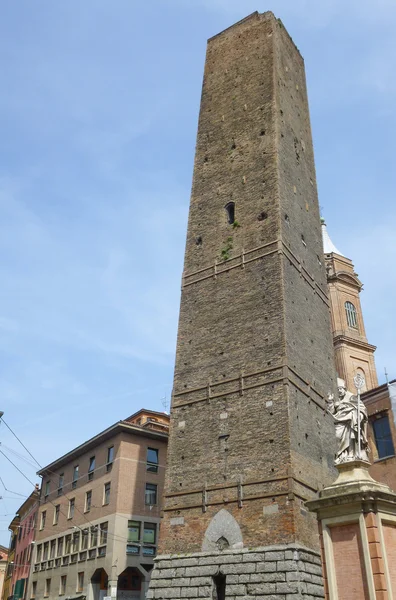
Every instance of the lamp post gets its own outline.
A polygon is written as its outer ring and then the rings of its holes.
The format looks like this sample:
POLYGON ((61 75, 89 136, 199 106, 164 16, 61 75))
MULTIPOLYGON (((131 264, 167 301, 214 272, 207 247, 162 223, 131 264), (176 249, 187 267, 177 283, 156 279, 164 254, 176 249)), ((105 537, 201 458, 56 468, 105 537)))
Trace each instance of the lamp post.
POLYGON ((360 421, 361 417, 360 412, 360 403, 361 401, 360 396, 360 392, 365 384, 365 380, 362 374, 358 372, 354 378, 354 382, 357 392, 357 418, 358 440, 358 447, 357 458, 361 459, 361 428, 360 421))

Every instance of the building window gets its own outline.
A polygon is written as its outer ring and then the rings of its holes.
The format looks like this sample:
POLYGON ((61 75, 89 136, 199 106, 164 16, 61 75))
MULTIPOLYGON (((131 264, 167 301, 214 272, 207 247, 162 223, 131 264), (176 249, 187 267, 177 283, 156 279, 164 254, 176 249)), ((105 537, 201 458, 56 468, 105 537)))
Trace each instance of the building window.
POLYGON ((63 491, 64 479, 64 475, 63 473, 59 475, 58 488, 57 492, 58 496, 62 495, 63 491))
POLYGON ((378 415, 372 422, 372 425, 374 433, 374 437, 379 459, 395 455, 394 454, 394 449, 390 427, 388 415, 387 414, 378 415))
POLYGON ((74 553, 79 551, 80 539, 80 531, 73 533, 72 542, 72 552, 74 553))
POLYGON ((31 597, 33 600, 36 596, 37 586, 37 581, 33 581, 32 584, 31 597))
POLYGON ((71 548, 71 536, 70 534, 65 536, 65 555, 70 554, 71 548))
POLYGON ((82 592, 84 587, 84 572, 79 572, 78 574, 77 583, 77 587, 76 591, 78 592, 82 592))
POLYGON ((36 562, 41 562, 42 550, 42 544, 38 544, 37 546, 36 557, 36 562))
POLYGON ((144 523, 143 536, 143 543, 154 544, 156 543, 156 524, 154 523, 144 523))
POLYGON ((128 554, 135 555, 139 555, 140 551, 140 547, 136 545, 128 544, 127 543, 126 552, 128 554))
POLYGON ((88 541, 89 531, 88 529, 84 529, 82 532, 82 537, 81 550, 87 550, 88 546, 88 541))
POLYGON ((92 491, 90 490, 86 492, 85 499, 85 507, 84 512, 88 512, 91 510, 92 498, 92 491))
POLYGON ((145 504, 148 505, 156 505, 157 503, 157 486, 156 484, 146 483, 145 490, 145 504))
POLYGON ((60 509, 60 505, 56 505, 54 508, 54 512, 53 525, 57 525, 59 520, 60 509))
POLYGON ((91 529, 91 533, 90 546, 91 548, 96 546, 97 544, 98 534, 98 530, 97 526, 92 526, 91 529))
POLYGON ((108 522, 106 522, 100 524, 100 539, 99 544, 101 545, 103 545, 107 544, 108 526, 108 522))
POLYGON ((102 546, 104 547, 99 547, 98 550, 98 556, 101 557, 107 556, 106 555, 106 546, 102 546))
POLYGON ((111 484, 112 483, 108 482, 104 484, 104 490, 103 505, 108 505, 110 501, 110 496, 111 484))
POLYGON ((140 540, 140 531, 141 523, 138 521, 129 520, 128 523, 128 542, 139 542, 140 540))
POLYGON ((63 555, 63 537, 59 538, 58 539, 57 552, 57 556, 59 557, 63 555))
POLYGON ((148 448, 147 449, 147 460, 146 469, 148 472, 152 472, 157 473, 158 471, 158 449, 148 448))
POLYGON ((54 559, 55 558, 56 546, 56 540, 52 540, 50 543, 50 559, 54 559))
POLYGON ((234 202, 230 202, 226 204, 225 208, 227 215, 227 219, 229 224, 234 224, 235 220, 235 204, 234 202))
POLYGON ((94 475, 95 465, 95 456, 92 456, 89 460, 88 476, 88 480, 92 480, 94 475))
POLYGON ((46 483, 45 488, 45 499, 46 501, 50 492, 50 481, 49 479, 46 483))
POLYGON ((44 597, 48 597, 50 595, 51 583, 51 579, 49 578, 45 580, 45 586, 44 593, 44 597))
POLYGON ((40 526, 40 530, 43 530, 45 528, 46 518, 46 511, 43 511, 41 514, 40 526))
POLYGON ((155 556, 156 552, 156 548, 154 547, 144 547, 143 546, 142 551, 143 556, 155 556))
POLYGON ((358 328, 357 316, 357 312, 355 307, 351 302, 347 301, 346 303, 345 301, 345 307, 347 322, 348 326, 354 328, 358 328))
POLYGON ((77 464, 76 466, 74 466, 73 472, 72 489, 76 488, 78 479, 79 467, 77 464))
POLYGON ((108 448, 107 455, 107 459, 106 470, 109 471, 111 470, 112 465, 114 458, 114 446, 112 446, 108 448))
POLYGON ((75 502, 75 498, 73 498, 69 500, 68 517, 68 519, 72 519, 74 516, 75 502))
POLYGON ((60 582, 59 595, 64 595, 66 590, 66 583, 67 577, 66 575, 62 575, 60 578, 60 582))

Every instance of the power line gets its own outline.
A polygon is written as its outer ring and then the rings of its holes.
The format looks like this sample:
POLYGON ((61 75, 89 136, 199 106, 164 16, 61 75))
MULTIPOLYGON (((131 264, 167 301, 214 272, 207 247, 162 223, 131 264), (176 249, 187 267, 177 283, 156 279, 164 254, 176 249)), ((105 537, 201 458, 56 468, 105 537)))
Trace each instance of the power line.
POLYGON ((10 462, 25 479, 34 487, 35 487, 35 483, 34 483, 18 468, 11 460, 11 459, 6 456, 2 450, 0 450, 0 453, 10 462))
POLYGON ((37 468, 36 464, 35 464, 27 458, 13 449, 4 444, 0 442, 1 447, 5 449, 9 452, 10 452, 16 456, 21 460, 22 460, 27 464, 36 470, 37 468))
MULTIPOLYGON (((35 484, 29 480, 29 478, 6 456, 1 449, 0 452, 18 471, 28 481, 35 487, 35 484)), ((60 509, 60 505, 56 505, 53 501, 49 500, 47 501, 55 507, 59 506, 59 512, 67 519, 73 522, 73 518, 69 519, 69 516, 60 509)), ((114 534, 108 533, 108 537, 111 537, 116 540, 121 541, 127 541, 127 538, 122 537, 114 534)), ((82 532, 87 528, 74 524, 74 528, 77 528, 82 532)), ((97 529, 99 525, 94 525, 88 518, 87 521, 91 527, 97 529)), ((75 510, 77 510, 86 520, 86 514, 81 511, 75 506, 75 510)), ((70 502, 71 498, 70 498, 64 493, 61 494, 70 502)))
MULTIPOLYGON (((40 468, 42 468, 40 464, 15 433, 8 425, 1 416, 0 419, 7 427, 40 468)), ((35 487, 35 484, 7 457, 1 449, 0 452, 18 471, 25 479, 35 487)), ((72 522, 73 522, 73 518, 70 519, 69 516, 60 510, 60 505, 56 505, 53 501, 49 500, 47 501, 55 507, 59 506, 59 513, 61 514, 72 522)), ((108 533, 108 537, 113 537, 113 539, 121 541, 128 541, 128 538, 123 537, 108 533)), ((87 518, 86 513, 82 512, 76 505, 75 510, 81 514, 86 520, 87 518)), ((62 495, 70 502, 73 498, 68 497, 66 493, 62 491, 62 495)), ((88 518, 89 525, 94 528, 98 528, 98 525, 94 525, 88 518)), ((81 531, 86 528, 83 528, 78 525, 73 526, 81 531)), ((51 474, 58 475, 58 474, 50 470, 46 471, 51 474)), ((103 467, 99 467, 93 471, 93 472, 101 468, 103 467)), ((100 484, 92 489, 96 489, 100 484)), ((39 504, 40 506, 40 499, 39 504)))
POLYGON ((1 417, 1 420, 6 426, 9 430, 19 442, 26 451, 31 457, 37 465, 41 468, 41 466, 35 458, 23 443, 20 439, 11 428, 5 421, 3 417, 1 417))
POLYGON ((9 492, 22 497, 25 498, 26 496, 25 494, 21 494, 8 489, 5 485, 4 482, 0 476, 0 481, 3 486, 5 490, 9 492))

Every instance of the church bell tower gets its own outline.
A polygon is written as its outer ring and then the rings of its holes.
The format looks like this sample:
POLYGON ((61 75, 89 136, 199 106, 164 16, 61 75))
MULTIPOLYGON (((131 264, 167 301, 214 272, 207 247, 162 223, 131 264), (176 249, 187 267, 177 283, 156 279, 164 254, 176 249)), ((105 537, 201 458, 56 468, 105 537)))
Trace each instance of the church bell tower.
POLYGON ((260 14, 256 12, 208 41, 197 138, 184 267, 171 414, 171 422, 160 551, 148 597, 224 598, 238 593, 255 599, 269 593, 274 598, 296 593, 296 598, 312 596, 301 573, 309 562, 317 576, 316 591, 322 594, 318 535, 315 517, 305 509, 304 502, 315 497, 318 490, 331 481, 335 442, 333 418, 326 412, 325 398, 335 388, 335 369, 308 103, 303 59, 281 22, 270 12, 260 14))
POLYGON ((360 293, 363 286, 356 273, 352 261, 341 253, 333 244, 328 233, 325 221, 321 218, 322 226, 323 246, 331 306, 331 317, 337 374, 344 380, 349 390, 355 390, 353 379, 358 372, 365 378, 365 386, 363 391, 367 391, 378 386, 378 382, 374 357, 376 347, 369 343, 366 336, 362 310, 360 300, 360 293))

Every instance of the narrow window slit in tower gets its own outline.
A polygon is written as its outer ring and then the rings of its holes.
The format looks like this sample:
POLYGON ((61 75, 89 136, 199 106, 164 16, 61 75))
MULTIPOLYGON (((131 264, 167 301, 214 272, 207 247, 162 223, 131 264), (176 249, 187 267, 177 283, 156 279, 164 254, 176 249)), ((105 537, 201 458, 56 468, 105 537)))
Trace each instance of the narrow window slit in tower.
POLYGON ((214 594, 213 596, 214 600, 225 600, 226 596, 226 576, 222 574, 218 574, 213 577, 214 590, 214 594))
POLYGON ((234 202, 230 202, 226 204, 225 209, 227 213, 228 221, 229 224, 233 224, 235 221, 235 204, 234 202))

